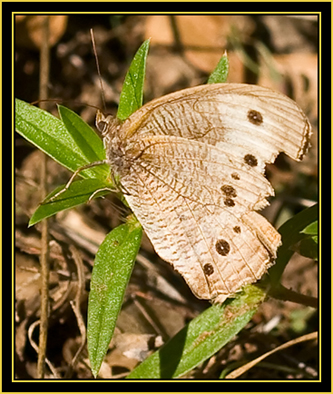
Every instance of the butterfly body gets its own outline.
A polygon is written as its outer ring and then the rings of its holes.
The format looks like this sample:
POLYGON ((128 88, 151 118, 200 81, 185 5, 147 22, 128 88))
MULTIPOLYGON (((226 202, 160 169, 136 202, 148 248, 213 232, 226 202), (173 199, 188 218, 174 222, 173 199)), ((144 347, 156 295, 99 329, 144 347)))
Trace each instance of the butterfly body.
POLYGON ((262 277, 274 260, 281 237, 268 221, 256 212, 267 204, 266 197, 274 194, 274 190, 264 176, 265 164, 273 162, 278 153, 283 151, 295 160, 300 160, 307 149, 311 128, 305 114, 292 100, 281 94, 254 85, 234 84, 216 84, 195 87, 171 94, 146 104, 133 114, 122 124, 98 112, 96 126, 102 132, 108 162, 112 172, 118 176, 120 185, 126 191, 125 198, 142 225, 158 254, 181 273, 197 297, 222 302, 245 284, 254 282, 262 277))

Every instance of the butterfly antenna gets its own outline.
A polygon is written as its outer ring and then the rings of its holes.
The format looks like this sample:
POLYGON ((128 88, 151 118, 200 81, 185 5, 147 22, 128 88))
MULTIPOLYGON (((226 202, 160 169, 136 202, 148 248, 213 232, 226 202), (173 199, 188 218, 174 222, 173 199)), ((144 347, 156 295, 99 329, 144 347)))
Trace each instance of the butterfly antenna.
POLYGON ((90 32, 92 42, 93 50, 95 58, 98 75, 100 84, 102 100, 103 104, 104 112, 106 112, 106 106, 105 93, 102 80, 101 75, 99 64, 96 47, 93 30, 91 27, 90 32))

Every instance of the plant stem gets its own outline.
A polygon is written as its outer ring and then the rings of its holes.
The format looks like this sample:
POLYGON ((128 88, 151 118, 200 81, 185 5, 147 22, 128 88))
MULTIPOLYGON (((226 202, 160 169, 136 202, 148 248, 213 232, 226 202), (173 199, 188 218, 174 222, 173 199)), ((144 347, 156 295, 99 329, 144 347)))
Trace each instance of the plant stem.
POLYGON ((314 297, 310 296, 307 296, 302 294, 286 288, 282 285, 280 283, 280 285, 276 287, 271 289, 268 294, 271 297, 285 301, 289 301, 308 306, 315 308, 319 307, 318 306, 318 299, 314 297))
MULTIPOLYGON (((49 287, 49 266, 48 257, 49 253, 48 244, 48 223, 46 219, 44 219, 41 224, 41 254, 40 258, 41 270, 41 313, 40 320, 39 343, 39 347, 37 369, 37 374, 38 378, 44 378, 47 340, 48 323, 49 299, 48 289, 49 287)), ((49 78, 49 17, 46 15, 42 25, 42 34, 43 38, 40 53, 41 64, 40 73, 40 87, 39 98, 42 100, 47 98, 47 89, 49 78)), ((41 197, 42 201, 47 195, 46 184, 47 169, 46 171, 47 158, 44 154, 41 163, 41 197)), ((39 104, 42 106, 43 102, 39 104)))

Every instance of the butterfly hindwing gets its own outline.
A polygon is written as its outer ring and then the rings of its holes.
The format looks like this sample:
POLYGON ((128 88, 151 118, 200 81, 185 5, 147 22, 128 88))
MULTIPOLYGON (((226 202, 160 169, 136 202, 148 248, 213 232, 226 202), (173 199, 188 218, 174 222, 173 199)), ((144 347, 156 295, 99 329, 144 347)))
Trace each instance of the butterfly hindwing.
POLYGON ((271 263, 280 239, 278 234, 266 220, 257 214, 263 221, 259 224, 267 227, 274 235, 274 241, 270 250, 261 242, 251 221, 244 219, 251 208, 263 202, 264 197, 271 192, 270 185, 265 178, 235 156, 216 147, 195 141, 189 141, 178 137, 156 136, 144 138, 146 148, 140 147, 142 153, 121 181, 128 193, 125 198, 138 218, 160 257, 171 263, 183 276, 193 291, 199 298, 212 299, 221 298, 234 293, 241 286, 259 279, 271 263))
POLYGON ((274 243, 270 243, 270 251, 257 236, 257 231, 251 224, 251 220, 243 220, 243 216, 239 217, 233 214, 231 208, 215 206, 210 209, 203 204, 182 196, 157 178, 147 173, 140 173, 136 189, 136 193, 127 195, 126 199, 138 218, 160 257, 172 264, 177 271, 181 273, 193 291, 199 298, 208 299, 218 299, 222 302, 222 298, 235 293, 242 285, 256 281, 262 276, 272 262, 273 255, 280 241, 279 235, 267 221, 258 214, 262 220, 261 225, 265 224, 263 234, 269 229, 273 235, 274 243))

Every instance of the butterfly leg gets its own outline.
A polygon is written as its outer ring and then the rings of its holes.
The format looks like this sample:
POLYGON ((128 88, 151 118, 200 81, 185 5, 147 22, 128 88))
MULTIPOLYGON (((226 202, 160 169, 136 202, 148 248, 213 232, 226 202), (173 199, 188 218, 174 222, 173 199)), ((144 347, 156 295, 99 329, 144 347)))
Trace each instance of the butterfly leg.
MULTIPOLYGON (((62 189, 49 199, 50 203, 52 201, 67 190, 68 190, 70 186, 74 180, 77 175, 82 171, 86 169, 94 167, 100 165, 105 164, 108 162, 105 160, 99 160, 80 167, 75 171, 63 189, 62 189)), ((96 193, 95 191, 94 195, 96 193)))
POLYGON ((115 188, 115 189, 112 191, 121 193, 125 195, 129 195, 131 194, 121 183, 119 179, 119 177, 118 179, 112 171, 111 172, 111 176, 112 182, 115 188))
POLYGON ((116 192, 118 191, 109 187, 105 187, 103 188, 98 189, 92 193, 88 200, 88 203, 90 203, 94 197, 95 197, 97 193, 104 191, 116 192))

